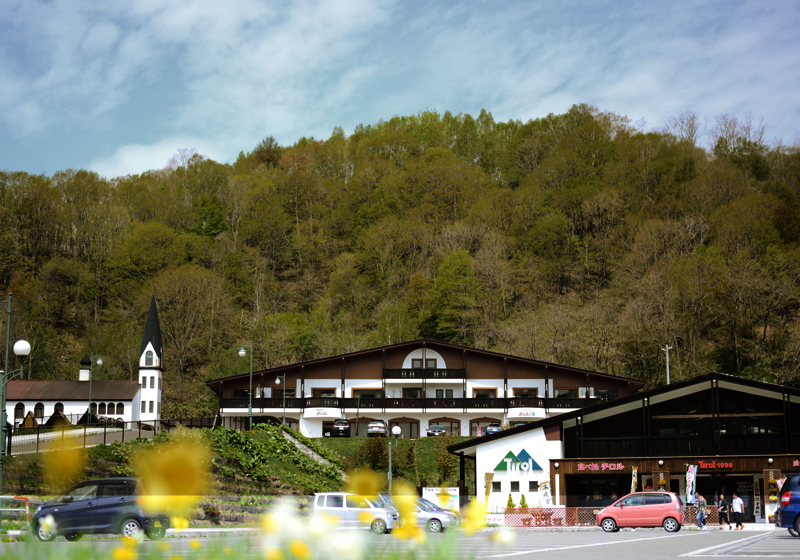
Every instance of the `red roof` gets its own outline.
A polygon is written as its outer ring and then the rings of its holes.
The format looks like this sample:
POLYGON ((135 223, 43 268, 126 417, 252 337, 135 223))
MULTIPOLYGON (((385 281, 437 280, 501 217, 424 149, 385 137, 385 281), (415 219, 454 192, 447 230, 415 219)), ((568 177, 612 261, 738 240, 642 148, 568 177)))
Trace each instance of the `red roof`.
MULTIPOLYGON (((89 401, 89 382, 85 381, 18 381, 9 381, 7 388, 7 401, 89 401)), ((116 401, 132 401, 138 393, 141 386, 137 381, 96 381, 92 382, 91 396, 93 401, 111 400, 116 401)))

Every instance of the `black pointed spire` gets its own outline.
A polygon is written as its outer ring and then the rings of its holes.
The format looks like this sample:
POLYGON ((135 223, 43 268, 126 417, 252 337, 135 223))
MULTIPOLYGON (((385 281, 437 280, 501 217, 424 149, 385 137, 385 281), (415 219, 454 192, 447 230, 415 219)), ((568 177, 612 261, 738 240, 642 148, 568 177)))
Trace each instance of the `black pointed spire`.
POLYGON ((148 343, 151 343, 158 358, 158 364, 163 365, 162 354, 162 342, 159 322, 157 309, 154 294, 151 301, 141 346, 140 356, 144 353, 147 347, 148 343))

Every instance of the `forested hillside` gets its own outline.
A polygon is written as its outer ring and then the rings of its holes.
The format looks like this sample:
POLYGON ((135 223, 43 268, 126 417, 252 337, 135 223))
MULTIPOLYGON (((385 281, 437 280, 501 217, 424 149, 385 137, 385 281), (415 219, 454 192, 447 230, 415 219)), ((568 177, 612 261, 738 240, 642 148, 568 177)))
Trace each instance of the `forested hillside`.
POLYGON ((533 122, 495 122, 487 111, 477 117, 426 112, 357 128, 349 137, 339 128, 327 140, 301 139, 293 146, 279 146, 270 136, 227 166, 182 149, 163 170, 109 179, 90 172, 68 170, 49 177, 9 171, 0 174, 0 285, 13 293, 12 341, 26 337, 33 349, 25 373, 31 379, 76 379, 81 355, 102 354, 105 364, 93 368, 97 379, 135 379, 139 347, 151 293, 156 295, 166 356, 164 416, 206 415, 216 409, 203 380, 248 371, 249 361, 236 355, 241 343, 254 341, 256 369, 424 337, 642 379, 650 386, 665 382, 664 347, 668 343, 673 381, 715 370, 770 381, 797 379, 800 366, 800 250, 800 146, 766 145, 761 124, 722 115, 705 123, 696 113, 677 116, 660 132, 639 132, 627 119, 583 105, 533 122))

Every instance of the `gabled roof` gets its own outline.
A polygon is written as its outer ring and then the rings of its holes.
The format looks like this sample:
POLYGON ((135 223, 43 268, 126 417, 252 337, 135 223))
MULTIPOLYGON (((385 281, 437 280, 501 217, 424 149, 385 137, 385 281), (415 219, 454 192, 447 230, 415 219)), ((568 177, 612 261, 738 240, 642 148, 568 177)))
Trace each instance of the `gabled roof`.
POLYGON ((154 295, 151 296, 151 301, 142 341, 140 352, 140 356, 145 353, 148 343, 151 343, 157 355, 159 365, 163 364, 163 349, 157 308, 154 295))
MULTIPOLYGON (((602 377, 631 383, 632 392, 636 391, 642 387, 644 383, 635 379, 547 362, 506 354, 427 339, 418 339, 416 340, 389 345, 323 358, 266 369, 253 371, 253 375, 280 373, 284 370, 310 366, 332 361, 339 361, 343 359, 375 353, 390 349, 409 348, 415 348, 425 345, 434 347, 436 346, 449 348, 497 358, 505 358, 534 365, 553 367, 568 371, 602 377)), ((230 380, 246 378, 250 376, 249 372, 217 379, 205 382, 210 386, 230 380)))
MULTIPOLYGON (((18 380, 9 382, 7 386, 7 401, 89 401, 89 383, 85 381, 24 381, 18 380)), ((138 393, 141 387, 137 381, 92 381, 92 401, 132 401, 138 393)))
POLYGON ((681 390, 694 385, 700 385, 715 380, 741 385, 744 389, 760 389, 782 394, 787 394, 800 397, 800 389, 782 385, 752 380, 718 372, 713 371, 701 376, 629 395, 610 401, 578 409, 490 435, 472 439, 448 446, 448 452, 458 455, 471 451, 481 445, 525 432, 560 423, 596 412, 611 409, 658 395, 681 390))

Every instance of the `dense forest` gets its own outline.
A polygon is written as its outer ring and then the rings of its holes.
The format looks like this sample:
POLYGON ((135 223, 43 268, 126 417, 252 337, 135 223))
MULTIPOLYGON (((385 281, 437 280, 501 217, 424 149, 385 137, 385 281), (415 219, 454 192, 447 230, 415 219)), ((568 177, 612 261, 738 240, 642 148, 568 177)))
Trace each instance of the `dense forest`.
POLYGON ((76 379, 80 357, 91 352, 102 355, 105 364, 93 367, 96 379, 133 379, 150 296, 155 294, 161 321, 165 358, 164 417, 213 414, 216 405, 204 380, 248 371, 249 361, 236 355, 241 345, 253 341, 256 370, 423 337, 641 379, 651 386, 666 382, 664 346, 669 344, 672 381, 714 370, 773 382, 800 379, 800 145, 766 144, 764 123, 723 115, 708 120, 695 113, 681 114, 654 133, 624 117, 581 104, 565 113, 531 121, 496 122, 485 110, 477 117, 428 111, 356 128, 349 137, 338 127, 326 141, 303 137, 292 146, 281 146, 270 136, 229 164, 220 164, 190 150, 180 150, 162 170, 108 179, 91 172, 68 170, 49 176, 0 171, 0 285, 13 294, 12 341, 25 337, 33 348, 24 373, 28 379, 76 379))

